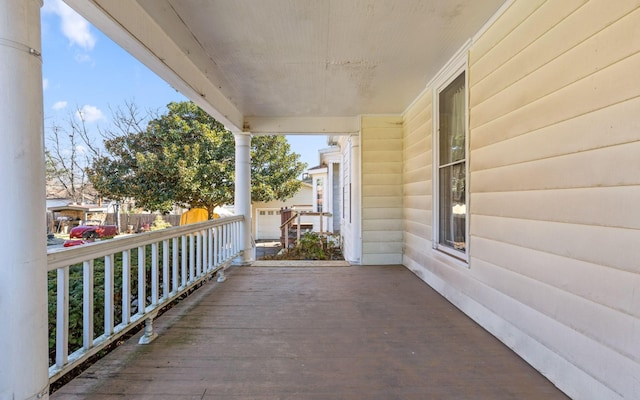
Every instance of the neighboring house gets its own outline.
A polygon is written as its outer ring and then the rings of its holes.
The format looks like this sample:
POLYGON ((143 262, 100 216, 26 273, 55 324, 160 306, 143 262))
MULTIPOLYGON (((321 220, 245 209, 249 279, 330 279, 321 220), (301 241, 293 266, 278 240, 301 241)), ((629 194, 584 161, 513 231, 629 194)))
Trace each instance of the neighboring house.
POLYGON ((280 228, 281 223, 280 210, 286 207, 294 207, 298 210, 311 211, 312 197, 312 188, 310 184, 303 182, 299 191, 291 198, 285 201, 256 202, 252 204, 252 231, 253 237, 257 240, 280 240, 281 233, 280 228))
MULTIPOLYGON (((340 168, 342 159, 339 146, 333 145, 330 147, 319 150, 321 165, 308 169, 307 172, 312 181, 313 193, 313 211, 318 212, 331 213, 331 216, 323 216, 323 231, 337 234, 340 233, 340 220, 342 213, 341 205, 342 201, 340 173, 341 174, 340 168)), ((329 143, 334 144, 331 137, 329 138, 329 143)))

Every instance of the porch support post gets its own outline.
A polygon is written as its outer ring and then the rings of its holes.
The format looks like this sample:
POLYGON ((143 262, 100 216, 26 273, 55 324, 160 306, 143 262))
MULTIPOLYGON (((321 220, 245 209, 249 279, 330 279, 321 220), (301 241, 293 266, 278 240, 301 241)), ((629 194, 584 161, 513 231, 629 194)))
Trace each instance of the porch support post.
POLYGON ((353 259, 350 261, 356 264, 362 264, 363 260, 362 249, 362 233, 361 229, 362 225, 362 214, 361 209, 362 205, 361 192, 362 183, 361 166, 361 157, 360 136, 352 134, 351 139, 352 144, 351 155, 352 187, 352 219, 353 223, 352 227, 353 233, 353 259))
MULTIPOLYGON (((333 222, 333 215, 335 214, 334 195, 335 197, 334 178, 334 171, 336 167, 335 162, 331 161, 327 165, 328 169, 327 174, 326 184, 326 188, 323 192, 325 199, 324 204, 326 204, 326 208, 323 208, 323 211, 331 213, 331 216, 327 216, 326 231, 332 234, 335 230, 333 222)), ((321 220, 326 217, 321 217, 321 220)))
POLYGON ((235 170, 236 174, 235 183, 235 197, 234 199, 236 215, 244 215, 244 221, 241 228, 241 244, 244 251, 240 264, 245 265, 251 264, 255 257, 255 250, 253 246, 251 229, 252 225, 251 194, 251 165, 250 154, 251 134, 243 132, 241 133, 235 133, 235 170))
POLYGON ((0 399, 48 399, 47 277, 43 117, 43 98, 40 19, 41 0, 5 0, 0 3, 0 91, 0 121, 3 129, 0 150, 0 169, 3 194, 0 198, 0 210, 4 211, 2 228, 0 232, 0 399))

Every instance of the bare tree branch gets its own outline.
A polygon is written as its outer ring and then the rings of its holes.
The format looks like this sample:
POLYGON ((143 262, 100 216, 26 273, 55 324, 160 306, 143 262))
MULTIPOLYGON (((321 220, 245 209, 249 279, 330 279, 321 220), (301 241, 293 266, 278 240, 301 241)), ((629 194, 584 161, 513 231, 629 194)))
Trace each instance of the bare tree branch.
POLYGON ((114 109, 110 107, 112 118, 112 122, 113 128, 102 131, 99 132, 104 139, 112 139, 119 136, 125 136, 129 134, 143 132, 146 128, 148 122, 155 114, 150 111, 141 111, 133 101, 125 101, 125 106, 119 106, 114 109))
POLYGON ((50 133, 47 139, 47 150, 46 155, 52 167, 53 179, 61 189, 64 195, 76 203, 83 203, 85 195, 92 191, 86 170, 93 158, 101 156, 101 150, 94 142, 87 127, 85 118, 79 108, 76 108, 76 112, 69 115, 65 127, 56 124, 49 129, 50 133))

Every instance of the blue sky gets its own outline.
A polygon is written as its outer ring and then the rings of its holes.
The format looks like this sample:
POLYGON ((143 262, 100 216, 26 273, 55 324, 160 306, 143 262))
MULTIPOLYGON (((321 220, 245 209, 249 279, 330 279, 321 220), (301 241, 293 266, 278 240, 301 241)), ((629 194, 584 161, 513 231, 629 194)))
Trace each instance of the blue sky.
MULTIPOLYGON (((95 140, 99 143, 98 127, 108 128, 112 110, 129 102, 133 102, 142 110, 163 110, 166 105, 173 101, 182 101, 186 98, 136 60, 71 9, 60 0, 45 0, 41 15, 42 25, 43 80, 44 94, 45 135, 49 137, 48 130, 53 124, 62 125, 78 110, 82 110, 88 128, 93 134, 95 140)), ((288 136, 293 151, 302 155, 302 160, 312 167, 318 164, 318 149, 326 147, 326 136, 288 136)))

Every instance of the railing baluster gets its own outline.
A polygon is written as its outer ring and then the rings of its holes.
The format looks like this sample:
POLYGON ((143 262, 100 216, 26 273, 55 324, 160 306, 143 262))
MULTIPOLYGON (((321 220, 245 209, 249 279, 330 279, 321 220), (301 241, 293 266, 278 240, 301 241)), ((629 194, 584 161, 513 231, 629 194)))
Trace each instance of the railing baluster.
POLYGON ((187 235, 185 234, 181 236, 181 275, 182 279, 181 283, 181 287, 185 287, 187 284, 187 264, 188 260, 187 253, 187 235))
POLYGON ((109 336, 113 334, 114 330, 114 254, 105 256, 104 261, 104 303, 104 321, 105 335, 109 336))
POLYGON ((222 264, 224 259, 224 231, 222 226, 218 227, 219 247, 219 252, 218 257, 219 257, 218 261, 218 265, 222 264))
POLYGON ((225 261, 226 259, 226 248, 225 244, 227 239, 226 230, 226 228, 227 227, 223 226, 219 229, 221 229, 221 263, 225 261))
POLYGON ((129 249, 122 252, 122 325, 125 326, 130 323, 131 315, 131 252, 129 249))
POLYGON ((230 226, 231 234, 231 243, 230 241, 231 248, 231 252, 232 254, 236 254, 238 239, 237 230, 235 224, 231 224, 230 226))
POLYGON ((215 268, 214 254, 213 245, 214 231, 211 227, 207 230, 208 234, 208 269, 210 270, 215 268))
POLYGON ((69 266, 65 266, 57 269, 57 296, 56 329, 56 367, 61 368, 67 363, 68 359, 69 312, 69 266))
POLYGON ((229 227, 229 246, 228 244, 229 250, 229 256, 232 257, 235 253, 235 232, 233 224, 230 224, 229 227))
POLYGON ((171 292, 172 294, 178 291, 179 284, 178 279, 178 258, 179 252, 178 243, 178 237, 173 237, 172 240, 172 284, 171 288, 172 288, 171 292))
POLYGON ((151 306, 154 306, 158 304, 159 281, 158 270, 159 272, 158 253, 158 242, 151 243, 151 306))
POLYGON ((234 254, 234 245, 233 247, 234 241, 234 237, 233 226, 229 224, 228 231, 228 260, 231 259, 234 254))
POLYGON ((201 231, 202 237, 202 254, 203 274, 204 274, 208 273, 209 269, 208 264, 208 231, 209 230, 205 229, 201 231))
POLYGON ((138 246, 138 288, 137 313, 141 315, 145 314, 146 304, 146 261, 145 246, 138 246))
POLYGON ((222 228, 223 236, 222 234, 223 238, 222 240, 224 243, 224 254, 223 261, 225 261, 226 262, 229 258, 229 227, 225 224, 222 228))
POLYGON ((219 239, 218 228, 217 226, 212 228, 213 234, 213 267, 215 268, 218 266, 219 262, 218 258, 219 256, 219 239))
POLYGON ((84 350, 88 350, 93 347, 94 333, 94 260, 92 259, 83 262, 83 346, 84 350))
POLYGON ((234 231, 234 238, 233 242, 234 246, 233 253, 238 253, 239 249, 241 248, 240 241, 240 232, 239 225, 235 223, 232 223, 232 228, 234 231))
POLYGON ((231 250, 231 254, 235 254, 236 253, 237 245, 237 240, 238 240, 237 236, 237 232, 235 224, 230 224, 231 236, 230 244, 231 250))
POLYGON ((237 253, 236 252, 236 245, 235 247, 236 241, 236 232, 235 228, 233 224, 231 224, 229 230, 230 228, 230 241, 229 245, 230 249, 230 256, 232 256, 237 253))
POLYGON ((203 255, 202 240, 202 231, 198 231, 194 233, 196 240, 196 249, 197 253, 196 260, 196 276, 198 277, 202 276, 202 265, 203 265, 202 261, 203 255))
POLYGON ((163 262, 162 285, 162 300, 169 298, 169 265, 170 261, 169 254, 169 240, 165 239, 162 243, 163 249, 163 262))
POLYGON ((194 234, 190 234, 189 247, 189 282, 190 282, 194 281, 195 277, 195 239, 194 234))

